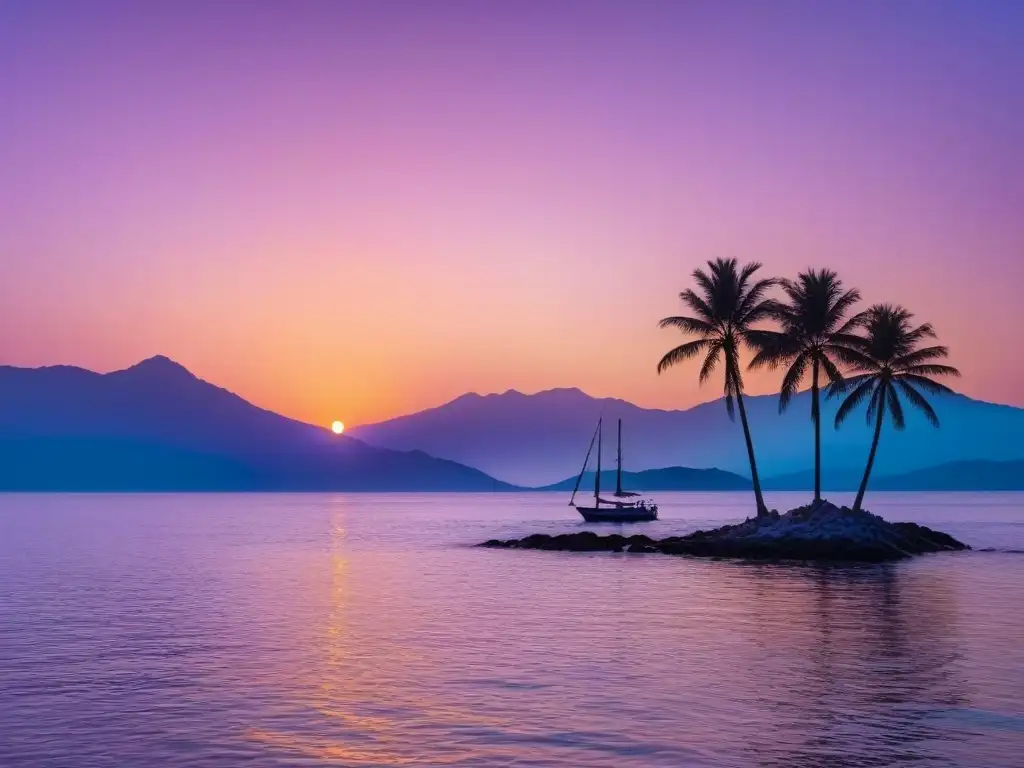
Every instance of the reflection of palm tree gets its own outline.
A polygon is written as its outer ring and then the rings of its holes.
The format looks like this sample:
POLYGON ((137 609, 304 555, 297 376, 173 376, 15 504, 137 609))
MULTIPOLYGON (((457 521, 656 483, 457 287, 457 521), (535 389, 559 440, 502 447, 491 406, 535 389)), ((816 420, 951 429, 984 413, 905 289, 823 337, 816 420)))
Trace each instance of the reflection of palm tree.
POLYGON ((788 301, 778 305, 775 315, 781 326, 781 331, 753 331, 748 337, 760 349, 751 362, 751 368, 767 367, 774 370, 783 365, 787 366, 781 387, 779 402, 780 413, 786 409, 808 372, 811 380, 811 416, 814 427, 814 501, 821 500, 821 458, 819 386, 821 372, 833 385, 842 382, 842 376, 836 363, 846 360, 846 351, 855 340, 852 333, 864 319, 863 313, 846 320, 846 314, 861 297, 856 289, 845 290, 835 271, 810 269, 799 274, 796 281, 786 280, 779 281, 788 301))
POLYGON ((933 380, 932 376, 960 376, 957 368, 933 362, 948 357, 948 349, 943 346, 919 347, 922 340, 937 337, 930 324, 912 325, 913 315, 903 308, 889 305, 875 305, 866 312, 864 323, 866 335, 844 353, 856 374, 830 387, 829 395, 848 392, 835 417, 836 428, 864 401, 868 399, 867 418, 869 426, 874 419, 874 434, 864 474, 854 504, 854 510, 860 510, 873 466, 885 414, 889 413, 894 427, 900 431, 906 426, 900 394, 915 408, 922 412, 933 426, 939 427, 938 416, 920 390, 933 394, 951 393, 951 389, 933 380))
POLYGON ((679 363, 701 355, 705 358, 698 377, 701 385, 707 380, 724 357, 724 389, 727 412, 732 419, 734 398, 738 407, 749 459, 758 516, 766 514, 756 463, 754 450, 743 399, 743 384, 740 371, 739 356, 741 344, 748 343, 753 324, 771 317, 775 304, 764 296, 777 281, 773 279, 751 280, 762 264, 755 262, 749 263, 740 269, 735 259, 708 261, 709 273, 699 268, 692 273, 701 293, 686 289, 679 296, 693 315, 663 318, 659 326, 676 328, 697 338, 674 348, 663 356, 657 367, 659 373, 679 363))

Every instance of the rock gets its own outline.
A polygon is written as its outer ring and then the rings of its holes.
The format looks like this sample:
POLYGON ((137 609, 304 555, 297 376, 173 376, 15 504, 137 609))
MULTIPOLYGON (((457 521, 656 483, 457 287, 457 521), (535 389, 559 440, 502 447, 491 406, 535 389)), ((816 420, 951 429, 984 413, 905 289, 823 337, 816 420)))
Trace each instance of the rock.
POLYGON ((945 533, 912 523, 890 523, 868 512, 841 508, 824 500, 780 514, 774 511, 768 515, 712 530, 654 540, 641 534, 627 538, 617 533, 604 536, 588 531, 560 535, 534 534, 519 540, 500 541, 492 539, 481 546, 568 551, 603 551, 665 554, 769 560, 813 560, 879 562, 895 560, 919 554, 971 549, 966 545, 945 533))
POLYGON ((915 538, 929 541, 938 547, 953 550, 968 548, 953 537, 945 533, 938 531, 910 522, 891 523, 896 530, 909 539, 915 538))
POLYGON ((630 553, 655 553, 659 551, 657 547, 640 543, 632 543, 627 547, 626 551, 630 553))

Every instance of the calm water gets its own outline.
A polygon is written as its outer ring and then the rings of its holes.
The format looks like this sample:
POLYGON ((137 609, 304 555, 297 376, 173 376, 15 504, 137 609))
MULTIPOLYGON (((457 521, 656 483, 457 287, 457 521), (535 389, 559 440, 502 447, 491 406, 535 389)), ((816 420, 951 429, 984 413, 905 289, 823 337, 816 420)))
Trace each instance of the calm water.
MULTIPOLYGON (((550 766, 1018 766, 1024 756, 1024 494, 875 495, 870 506, 890 518, 934 523, 973 545, 998 551, 930 556, 892 566, 825 568, 711 562, 661 556, 493 551, 464 546, 494 536, 579 527, 560 494, 440 496, 246 495, 0 496, 0 766, 17 766, 550 766)), ((751 505, 745 494, 666 494, 661 497, 664 520, 647 527, 666 534, 743 516, 751 505)), ((775 493, 768 502, 784 509, 804 497, 775 493)))

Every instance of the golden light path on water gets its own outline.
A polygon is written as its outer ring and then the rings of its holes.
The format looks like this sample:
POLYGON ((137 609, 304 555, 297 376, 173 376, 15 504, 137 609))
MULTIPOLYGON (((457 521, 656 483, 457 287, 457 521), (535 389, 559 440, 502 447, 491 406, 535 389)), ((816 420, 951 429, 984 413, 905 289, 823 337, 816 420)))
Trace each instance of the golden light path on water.
MULTIPOLYGON (((496 728, 504 724, 498 719, 477 716, 466 707, 434 701, 418 695, 412 665, 428 663, 424 656, 403 648, 389 648, 389 658, 409 663, 407 687, 385 693, 374 681, 375 668, 362 668, 363 674, 352 675, 351 662, 360 656, 349 647, 352 641, 347 630, 348 592, 346 577, 350 565, 345 553, 345 502, 336 498, 332 503, 329 612, 323 636, 323 678, 308 677, 308 706, 325 718, 336 722, 340 729, 361 734, 359 741, 369 743, 359 746, 348 744, 340 739, 297 735, 252 728, 245 733, 248 739, 307 757, 328 761, 340 761, 346 765, 442 765, 462 763, 481 755, 479 750, 453 749, 452 754, 429 758, 392 751, 397 742, 403 742, 402 733, 408 726, 407 718, 358 714, 354 711, 364 708, 375 712, 383 705, 405 712, 418 712, 419 716, 432 721, 466 724, 496 728)), ((508 757, 513 758, 515 753, 509 750, 508 757)))
MULTIPOLYGON (((0 686, 6 693, 0 735, 4 765, 101 765, 113 754, 126 764, 274 767, 311 761, 334 766, 595 766, 599 768, 855 766, 916 762, 933 768, 1014 768, 1024 743, 1024 617, 1024 524, 1024 495, 875 495, 873 510, 938 526, 986 551, 928 557, 894 565, 834 568, 739 564, 660 556, 482 550, 468 544, 533 531, 579 530, 561 494, 45 496, 0 498, 0 686)), ((745 494, 664 494, 663 519, 647 527, 652 536, 680 532, 739 517, 750 506, 745 494)))

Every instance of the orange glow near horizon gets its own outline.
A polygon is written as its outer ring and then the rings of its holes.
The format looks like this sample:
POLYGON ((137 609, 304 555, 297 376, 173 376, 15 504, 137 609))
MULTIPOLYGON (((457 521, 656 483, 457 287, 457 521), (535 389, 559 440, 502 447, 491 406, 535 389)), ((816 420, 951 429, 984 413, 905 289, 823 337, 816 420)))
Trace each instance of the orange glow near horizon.
MULTIPOLYGON (((225 5, 139 4, 131 11, 69 5, 56 15, 40 3, 0 4, 0 94, 13 106, 0 122, 3 279, 0 283, 0 364, 27 366, 66 364, 110 372, 160 353, 254 404, 312 424, 329 425, 342 412, 349 428, 439 405, 463 394, 572 387, 654 408, 683 408, 721 396, 721 380, 699 389, 696 363, 658 376, 654 365, 681 337, 656 325, 678 311, 693 268, 716 256, 763 261, 767 275, 792 276, 808 266, 831 267, 868 302, 898 302, 935 327, 964 376, 956 389, 987 400, 1024 406, 1024 356, 1014 355, 1024 314, 1018 295, 1024 276, 1024 145, 1018 117, 1024 104, 1024 48, 1017 39, 1021 10, 1007 3, 988 21, 965 3, 920 12, 850 8, 808 16, 771 8, 746 25, 721 5, 670 4, 594 12, 583 29, 575 12, 532 4, 411 4, 400 14, 374 4, 317 4, 299 13, 285 3, 242 14, 225 5)), ((744 374, 751 393, 776 391, 777 374, 744 374)))

